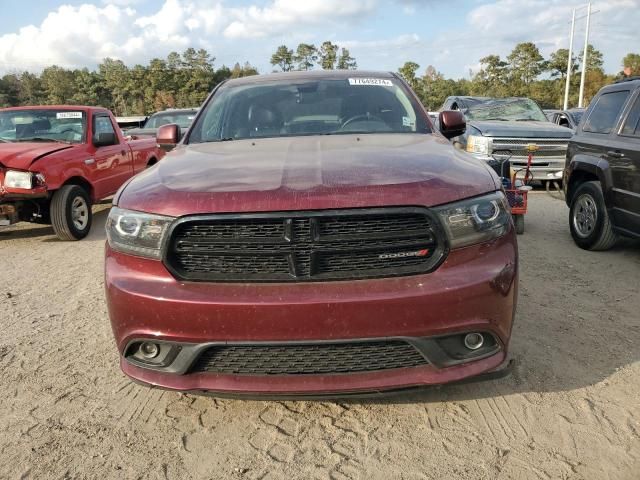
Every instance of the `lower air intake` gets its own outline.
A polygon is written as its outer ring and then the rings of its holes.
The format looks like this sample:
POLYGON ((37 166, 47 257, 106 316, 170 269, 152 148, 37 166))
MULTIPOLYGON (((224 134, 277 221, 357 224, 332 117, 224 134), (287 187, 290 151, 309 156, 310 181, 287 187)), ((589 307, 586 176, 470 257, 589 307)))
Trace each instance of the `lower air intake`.
POLYGON ((422 366, 428 363, 425 359, 413 346, 405 341, 388 341, 331 343, 276 345, 224 345, 210 347, 201 354, 191 369, 191 373, 201 372, 246 375, 301 375, 324 374, 344 374, 362 372, 371 372, 384 370, 422 366))

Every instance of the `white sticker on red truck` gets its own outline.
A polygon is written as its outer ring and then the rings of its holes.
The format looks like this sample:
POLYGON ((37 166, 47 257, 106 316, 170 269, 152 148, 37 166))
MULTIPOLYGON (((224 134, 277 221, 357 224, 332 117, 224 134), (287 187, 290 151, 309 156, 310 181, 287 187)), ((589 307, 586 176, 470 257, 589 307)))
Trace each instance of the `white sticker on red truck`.
POLYGON ((58 119, 75 119, 82 118, 83 115, 82 112, 74 112, 70 111, 68 112, 57 112, 56 117, 58 119))
POLYGON ((371 78, 349 78, 348 80, 350 85, 355 86, 386 86, 388 87, 393 86, 393 82, 387 79, 371 78))

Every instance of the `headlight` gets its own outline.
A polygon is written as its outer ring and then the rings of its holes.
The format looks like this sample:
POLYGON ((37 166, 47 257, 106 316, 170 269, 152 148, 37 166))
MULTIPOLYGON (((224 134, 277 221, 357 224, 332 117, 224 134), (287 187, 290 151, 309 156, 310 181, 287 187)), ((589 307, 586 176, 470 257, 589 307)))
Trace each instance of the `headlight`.
POLYGON ((30 172, 8 170, 5 175, 4 186, 8 188, 25 189, 32 189, 32 173, 30 172))
POLYGON ((496 192, 489 195, 442 206, 434 209, 442 220, 449 237, 451 248, 457 248, 474 244, 486 242, 504 235, 508 230, 510 222, 510 212, 507 200, 502 192, 496 192))
POLYGON ((115 250, 125 253, 157 259, 161 259, 161 246, 169 226, 175 218, 171 217, 150 214, 122 209, 114 206, 110 211, 106 225, 107 236, 110 247, 115 250))
POLYGON ((487 137, 471 135, 468 135, 467 142, 466 151, 471 153, 488 155, 489 154, 491 139, 487 137))

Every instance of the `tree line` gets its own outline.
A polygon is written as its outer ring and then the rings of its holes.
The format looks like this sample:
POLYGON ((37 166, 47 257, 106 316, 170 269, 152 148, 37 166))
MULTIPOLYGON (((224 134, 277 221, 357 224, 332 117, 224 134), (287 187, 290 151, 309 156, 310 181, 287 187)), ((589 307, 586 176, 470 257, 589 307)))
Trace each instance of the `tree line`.
MULTIPOLYGON (((224 80, 258 74, 258 70, 247 62, 229 67, 214 68, 215 59, 207 50, 188 48, 183 53, 172 52, 164 59, 154 58, 146 65, 127 66, 120 60, 106 58, 95 70, 83 69, 67 69, 56 65, 45 68, 40 74, 28 72, 6 74, 0 78, 0 107, 45 104, 76 104, 99 105, 112 109, 116 115, 148 114, 168 108, 194 107, 200 105, 215 86, 224 80)), ((516 96, 527 96, 536 100, 544 107, 557 108, 563 103, 568 55, 568 49, 559 49, 545 59, 534 43, 521 43, 504 59, 497 55, 489 55, 481 59, 479 70, 465 78, 455 80, 446 77, 430 64, 420 75, 420 66, 414 62, 406 62, 398 71, 416 92, 428 110, 437 110, 449 95, 516 96)), ((320 69, 357 69, 357 63, 350 51, 326 40, 318 47, 303 42, 294 49, 284 45, 279 46, 269 61, 275 70, 283 71, 320 69)), ((585 102, 589 101, 602 86, 610 83, 623 74, 612 75, 604 73, 602 53, 589 44, 586 74, 585 102)), ((576 106, 582 66, 578 58, 573 58, 570 105, 576 106)), ((621 61, 625 75, 640 75, 640 54, 630 53, 621 61)))
POLYGON ((51 104, 67 104, 98 105, 110 108, 116 115, 147 114, 168 108, 185 108, 199 106, 215 86, 223 80, 257 74, 258 70, 247 62, 243 64, 237 63, 231 68, 224 66, 214 69, 214 58, 206 50, 189 48, 182 53, 172 52, 164 59, 154 58, 146 65, 127 66, 121 60, 105 59, 96 70, 82 69, 66 69, 55 65, 44 69, 39 75, 28 72, 6 74, 0 78, 0 106, 9 106, 51 104))

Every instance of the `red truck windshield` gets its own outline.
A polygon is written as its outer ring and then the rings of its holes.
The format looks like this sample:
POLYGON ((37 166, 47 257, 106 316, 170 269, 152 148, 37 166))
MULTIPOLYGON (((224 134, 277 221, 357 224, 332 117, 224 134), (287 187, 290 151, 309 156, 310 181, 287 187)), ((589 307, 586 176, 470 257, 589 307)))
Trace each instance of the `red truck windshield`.
POLYGON ((46 109, 36 110, 10 110, 0 111, 0 141, 9 142, 52 142, 81 143, 85 140, 86 124, 86 115, 81 111, 46 109))
POLYGON ((223 86, 206 106, 204 113, 193 127, 187 143, 196 143, 255 138, 338 134, 399 133, 429 133, 430 129, 421 111, 413 98, 401 83, 394 79, 349 78, 345 79, 318 79, 290 81, 283 80, 243 85, 223 86))

